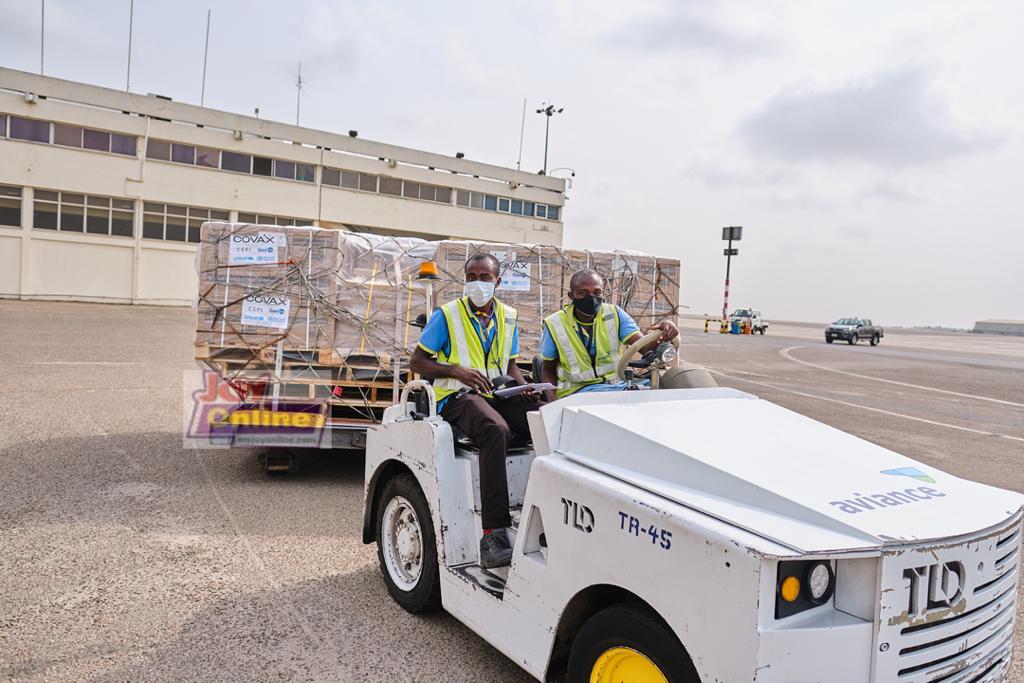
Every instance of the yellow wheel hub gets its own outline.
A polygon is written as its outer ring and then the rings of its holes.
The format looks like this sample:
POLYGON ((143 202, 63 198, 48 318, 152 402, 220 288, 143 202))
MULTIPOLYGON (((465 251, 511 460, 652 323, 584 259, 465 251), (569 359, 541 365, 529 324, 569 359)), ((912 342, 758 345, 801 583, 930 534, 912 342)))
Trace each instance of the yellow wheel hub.
POLYGON ((668 683, 667 679, 658 667, 645 655, 635 650, 625 647, 614 647, 603 652, 595 663, 590 676, 590 683, 668 683))

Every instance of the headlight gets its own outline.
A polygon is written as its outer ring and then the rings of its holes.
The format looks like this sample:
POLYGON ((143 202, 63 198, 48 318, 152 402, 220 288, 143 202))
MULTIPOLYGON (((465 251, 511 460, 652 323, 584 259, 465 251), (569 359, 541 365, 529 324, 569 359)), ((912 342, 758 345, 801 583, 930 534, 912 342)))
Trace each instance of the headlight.
POLYGON ((791 616, 825 603, 832 597, 835 587, 835 575, 830 562, 821 560, 799 560, 778 563, 778 567, 775 618, 782 618, 791 616))

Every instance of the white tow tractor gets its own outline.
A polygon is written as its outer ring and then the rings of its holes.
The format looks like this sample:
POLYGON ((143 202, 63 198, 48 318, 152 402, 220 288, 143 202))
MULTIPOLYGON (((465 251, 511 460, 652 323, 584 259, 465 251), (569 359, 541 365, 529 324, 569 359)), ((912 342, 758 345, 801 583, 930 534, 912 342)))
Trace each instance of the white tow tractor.
MULTIPOLYGON (((1018 494, 963 480, 740 391, 716 387, 591 393, 562 399, 531 414, 532 447, 511 451, 507 459, 510 497, 516 523, 511 566, 498 570, 483 570, 476 564, 480 534, 478 453, 437 416, 429 386, 429 407, 413 403, 409 388, 368 435, 363 539, 377 544, 382 573, 391 596, 411 613, 442 607, 538 679, 578 681, 701 681, 954 682, 1003 680, 1009 667, 1018 588, 1023 498, 1018 494), (736 423, 763 435, 755 452, 732 439, 736 423)), ((656 363, 646 371, 661 374, 666 364, 656 363)))

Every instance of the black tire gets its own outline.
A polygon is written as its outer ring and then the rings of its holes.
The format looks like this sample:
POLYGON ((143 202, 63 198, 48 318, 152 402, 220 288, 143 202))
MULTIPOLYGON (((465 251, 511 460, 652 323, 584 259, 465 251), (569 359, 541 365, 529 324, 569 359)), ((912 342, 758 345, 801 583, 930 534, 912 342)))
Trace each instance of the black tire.
POLYGON ((659 620, 639 606, 625 603, 609 607, 599 612, 586 621, 577 634, 571 647, 567 672, 567 683, 587 683, 600 656, 611 648, 624 647, 640 652, 655 664, 670 683, 699 683, 700 679, 683 646, 675 635, 659 620))
POLYGON ((830 335, 826 335, 825 338, 826 343, 831 344, 833 343, 833 337, 830 335))
POLYGON ((857 333, 853 333, 849 339, 848 342, 850 345, 854 345, 858 343, 859 339, 859 337, 857 333))
POLYGON ((379 565, 386 585, 393 599, 407 611, 411 613, 434 611, 441 607, 440 579, 433 522, 427 502, 419 485, 413 475, 406 473, 392 478, 385 484, 378 501, 376 512, 376 535, 379 565), (406 590, 399 586, 389 573, 385 557, 384 529, 385 513, 390 501, 399 496, 409 502, 419 522, 422 550, 422 567, 414 587, 406 590))
POLYGON ((763 326, 759 328, 759 333, 763 336, 765 333, 766 328, 763 326))
POLYGON ((878 334, 874 334, 870 341, 870 345, 873 346, 877 346, 880 340, 880 338, 878 334))

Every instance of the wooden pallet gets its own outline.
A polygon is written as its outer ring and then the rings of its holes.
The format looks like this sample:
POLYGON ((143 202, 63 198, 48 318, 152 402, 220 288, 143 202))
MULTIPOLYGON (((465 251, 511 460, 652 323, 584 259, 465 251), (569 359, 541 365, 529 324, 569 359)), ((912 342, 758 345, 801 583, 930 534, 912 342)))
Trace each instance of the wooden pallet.
MULTIPOLYGON (((396 357, 389 354, 343 354, 332 348, 308 349, 290 349, 282 349, 282 365, 288 367, 300 366, 307 367, 342 367, 347 369, 368 371, 381 370, 391 371, 396 357)), ((194 358, 199 361, 217 361, 226 363, 276 365, 277 359, 277 345, 258 347, 234 346, 217 346, 205 344, 196 344, 194 358)))

